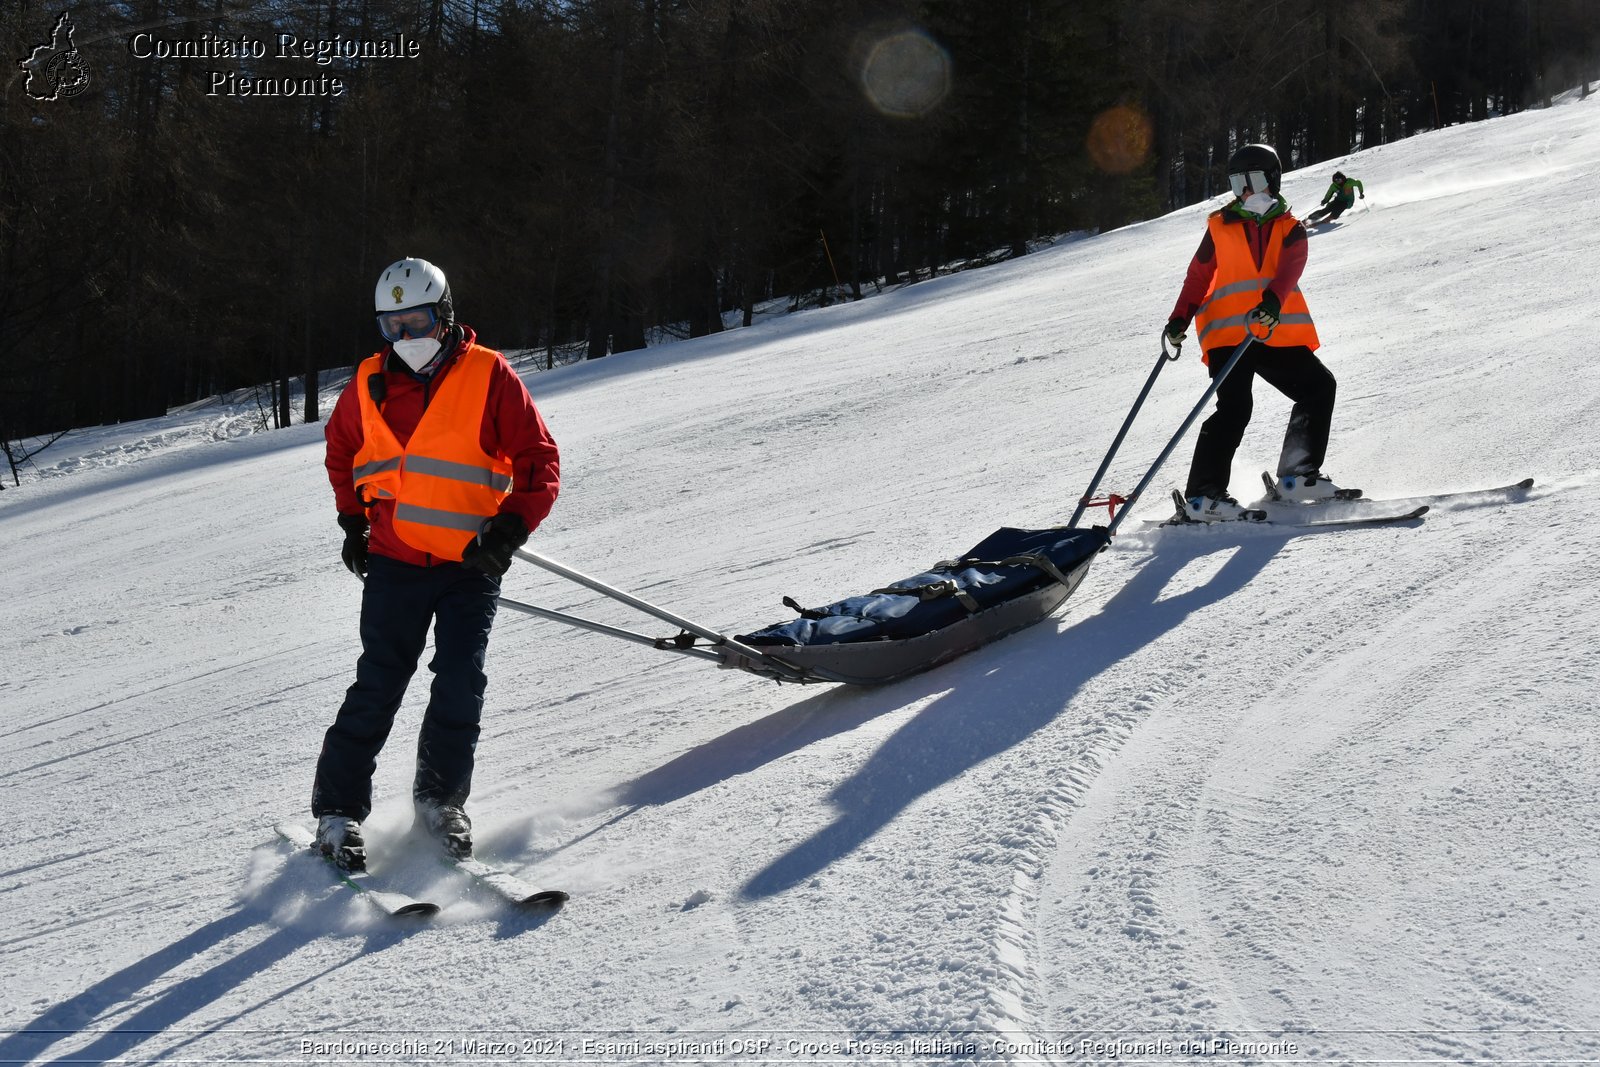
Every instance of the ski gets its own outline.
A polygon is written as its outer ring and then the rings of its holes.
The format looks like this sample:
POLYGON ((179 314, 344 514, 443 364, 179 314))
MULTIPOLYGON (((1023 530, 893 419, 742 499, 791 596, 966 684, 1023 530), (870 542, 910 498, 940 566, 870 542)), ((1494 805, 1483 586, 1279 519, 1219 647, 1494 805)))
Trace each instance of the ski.
POLYGON ((458 870, 519 908, 531 910, 555 910, 565 904, 570 897, 566 892, 558 890, 541 890, 497 866, 474 858, 455 858, 441 855, 440 860, 445 866, 458 870))
POLYGON ((1304 522, 1279 522, 1269 519, 1266 524, 1294 528, 1318 528, 1383 525, 1401 523, 1420 519, 1431 510, 1429 505, 1421 505, 1407 512, 1381 515, 1359 515, 1343 518, 1321 519, 1304 522))
POLYGON ((355 892, 374 907, 393 917, 414 918, 428 918, 440 911, 438 904, 417 900, 404 894, 377 888, 372 882, 371 875, 365 871, 350 871, 340 867, 316 849, 314 835, 303 826, 292 822, 280 822, 274 828, 279 838, 298 848, 310 851, 323 862, 336 881, 355 892))
MULTIPOLYGON (((1534 488, 1535 480, 1530 477, 1515 483, 1496 487, 1454 491, 1435 494, 1424 494, 1414 497, 1395 499, 1400 500, 1421 500, 1433 503, 1474 499, 1482 499, 1489 500, 1498 497, 1507 497, 1534 488)), ((1369 503, 1379 504, 1384 502, 1375 500, 1369 503)))
POLYGON ((1378 526, 1419 520, 1431 510, 1430 505, 1421 505, 1404 512, 1380 515, 1364 514, 1346 517, 1315 519, 1307 521, 1286 521, 1270 517, 1208 522, 1188 518, 1184 510, 1184 501, 1180 492, 1174 489, 1173 498, 1179 512, 1159 523, 1158 527, 1225 527, 1237 525, 1291 530, 1296 529, 1321 529, 1337 527, 1378 526))
MULTIPOLYGON (((1516 494, 1533 488, 1535 480, 1530 477, 1514 483, 1495 487, 1455 491, 1433 494, 1418 494, 1413 496, 1384 499, 1361 497, 1354 499, 1336 497, 1327 501, 1309 503, 1302 506, 1313 507, 1342 504, 1369 507, 1423 501, 1433 504, 1477 498, 1488 499, 1516 494)), ((1275 482, 1270 474, 1263 472, 1262 477, 1267 487, 1270 502, 1281 502, 1276 493, 1275 482)))

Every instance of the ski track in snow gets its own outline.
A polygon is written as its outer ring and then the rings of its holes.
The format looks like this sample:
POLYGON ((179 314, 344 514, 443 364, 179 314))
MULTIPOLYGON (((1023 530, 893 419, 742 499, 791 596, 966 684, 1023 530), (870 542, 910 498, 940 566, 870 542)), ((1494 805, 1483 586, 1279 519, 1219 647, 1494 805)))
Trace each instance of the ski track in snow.
MULTIPOLYGON (((446 906, 430 926, 388 923, 336 888, 313 860, 266 842, 273 822, 304 811, 315 752, 353 666, 358 587, 341 569, 317 426, 233 438, 253 415, 203 408, 71 436, 21 492, 0 495, 14 577, 4 607, 0 787, 18 822, 0 867, 0 901, 23 918, 0 943, 0 1060, 300 1058, 302 1039, 749 1038, 814 1044, 940 1036, 1015 1044, 990 1056, 857 1055, 862 1061, 1079 1061, 1084 1040, 1293 1041, 1299 1059, 1583 1059, 1599 1055, 1595 711, 1596 468, 1586 346, 1594 310, 1575 287, 1598 274, 1600 111, 1592 101, 1424 135, 1285 178, 1302 208, 1341 166, 1368 183, 1366 211, 1316 236, 1305 286, 1341 390, 1329 471, 1386 499, 1537 478, 1525 500, 1441 502, 1420 525, 1336 532, 1144 530, 1189 456, 1185 446, 1058 617, 927 674, 875 690, 777 686, 501 613, 473 808, 482 853, 574 900, 554 917, 510 914, 408 844, 410 748, 427 689, 420 670, 380 764, 369 832, 375 873, 394 888, 446 906)), ((1135 396, 1205 213, 1198 207, 1006 264, 724 334, 529 377, 562 448, 567 486, 534 547, 714 626, 741 633, 786 614, 779 597, 821 603, 907 575, 978 540, 992 525, 1059 522, 1135 396)), ((1204 382, 1188 358, 1164 373, 1105 487, 1127 491, 1204 382)), ((635 627, 618 605, 529 569, 513 570, 506 595, 635 627)), ((1263 386, 1233 484, 1246 497, 1276 453, 1287 404, 1263 386)))
MULTIPOLYGON (((1597 761, 1579 748, 1552 753, 1545 745, 1568 734, 1600 675, 1572 627, 1583 614, 1584 580, 1600 577, 1575 520, 1548 537, 1549 514, 1513 503, 1495 526, 1471 531, 1488 543, 1523 535, 1530 542, 1501 562, 1513 573, 1546 575, 1535 587, 1502 586, 1456 570, 1454 553, 1422 558, 1408 588, 1394 591, 1392 572, 1370 566, 1308 604, 1262 577, 1252 582, 1251 615, 1265 601, 1275 608, 1254 624, 1302 636, 1280 648, 1252 641, 1253 663, 1226 656, 1206 673, 1214 684, 1257 679, 1237 701, 1197 705, 1189 688, 1152 711, 1139 742, 1094 782, 1064 830, 1039 902, 1040 957, 1057 962, 1038 979, 1043 1015, 1064 1030, 1231 1034, 1242 1040, 1317 1032, 1301 1046, 1319 1054, 1501 1058, 1594 1052, 1589 1039, 1513 1038, 1500 1031, 1555 1029, 1590 1010, 1582 991, 1562 987, 1582 971, 1588 908, 1572 904, 1537 918, 1548 931, 1533 944, 1517 945, 1493 899, 1530 912, 1552 907, 1551 896, 1585 881, 1587 843, 1574 831, 1600 813, 1583 788, 1597 761), (1528 636, 1552 642, 1547 656, 1478 678, 1481 702, 1463 708, 1439 699, 1457 674, 1478 675, 1477 650, 1528 636), (1487 797, 1525 791, 1532 778, 1554 779, 1488 827, 1473 825, 1487 797), (1572 567, 1567 572, 1533 565, 1554 552, 1572 567), (1531 598, 1547 617, 1531 624, 1518 608, 1531 598), (1543 823, 1569 826, 1561 841, 1537 831, 1543 823), (1519 854, 1529 838, 1543 841, 1537 856, 1519 854), (1356 1032, 1384 1029, 1420 1032, 1408 1037, 1356 1032), (1413 1002, 1408 993, 1431 982, 1438 986, 1413 1002), (1299 699, 1308 690, 1320 694, 1319 708, 1299 699)), ((1221 632, 1253 623, 1242 614, 1218 620, 1221 632)))

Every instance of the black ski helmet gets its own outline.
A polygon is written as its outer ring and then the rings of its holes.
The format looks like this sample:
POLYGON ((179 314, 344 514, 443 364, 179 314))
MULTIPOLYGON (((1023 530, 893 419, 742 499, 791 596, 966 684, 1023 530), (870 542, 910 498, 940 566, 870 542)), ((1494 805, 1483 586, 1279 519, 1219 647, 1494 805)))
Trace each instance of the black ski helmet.
POLYGON ((1233 152, 1228 161, 1228 175, 1245 174, 1254 171, 1260 171, 1266 175, 1270 194, 1276 197, 1280 192, 1281 164, 1277 153, 1271 146, 1264 144, 1248 144, 1240 147, 1233 152))
POLYGON ((1332 181, 1339 183, 1344 183, 1347 179, 1342 171, 1336 171, 1332 176, 1332 181))

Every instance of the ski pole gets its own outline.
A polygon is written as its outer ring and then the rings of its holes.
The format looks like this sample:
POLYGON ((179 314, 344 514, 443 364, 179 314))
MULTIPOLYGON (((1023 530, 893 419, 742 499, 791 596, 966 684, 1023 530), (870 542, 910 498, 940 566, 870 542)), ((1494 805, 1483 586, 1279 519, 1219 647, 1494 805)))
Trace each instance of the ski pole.
POLYGON ((1247 335, 1233 351, 1220 372, 1213 377, 1209 386, 1134 490, 1127 498, 1122 508, 1112 520, 1107 529, 1108 536, 1113 534, 1123 519, 1131 510, 1151 481, 1227 376, 1234 368, 1252 343, 1270 338, 1273 329, 1269 327, 1265 337, 1258 338, 1247 331, 1247 335))
POLYGON ((1161 338, 1161 352, 1143 387, 1098 469, 1083 494, 1067 526, 1072 529, 1076 527, 1113 458, 1119 449, 1138 412, 1147 398, 1161 370, 1167 362, 1176 361, 1181 353, 1181 340, 1169 354, 1167 347, 1167 337, 1164 329, 1161 338))

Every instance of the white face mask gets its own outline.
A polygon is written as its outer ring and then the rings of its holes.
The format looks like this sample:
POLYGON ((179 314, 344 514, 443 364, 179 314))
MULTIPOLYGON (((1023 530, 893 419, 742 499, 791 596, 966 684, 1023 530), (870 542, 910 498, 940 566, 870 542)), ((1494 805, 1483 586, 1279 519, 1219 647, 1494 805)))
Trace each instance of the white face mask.
POLYGON ((1276 198, 1266 192, 1254 193, 1243 201, 1243 206, 1246 211, 1254 214, 1261 215, 1269 211, 1276 202, 1276 198))
POLYGON ((394 352, 415 372, 420 373, 436 356, 440 348, 440 341, 436 338, 403 338, 393 342, 394 352))

